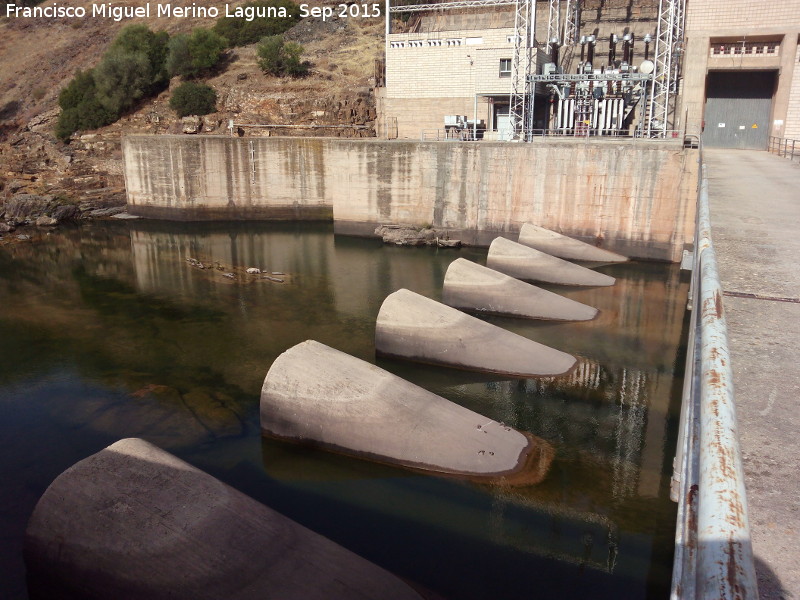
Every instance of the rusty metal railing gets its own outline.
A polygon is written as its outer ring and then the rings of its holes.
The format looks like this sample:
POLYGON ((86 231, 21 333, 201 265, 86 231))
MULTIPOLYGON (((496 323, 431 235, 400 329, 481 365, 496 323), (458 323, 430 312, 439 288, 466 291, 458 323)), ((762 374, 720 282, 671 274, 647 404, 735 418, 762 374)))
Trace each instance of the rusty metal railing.
POLYGON ((758 596, 750 533, 743 467, 738 443, 733 384, 721 287, 711 235, 708 202, 708 187, 701 147, 697 213, 690 304, 692 310, 679 434, 673 475, 672 496, 678 503, 675 552, 671 599, 707 599, 756 600, 758 596))

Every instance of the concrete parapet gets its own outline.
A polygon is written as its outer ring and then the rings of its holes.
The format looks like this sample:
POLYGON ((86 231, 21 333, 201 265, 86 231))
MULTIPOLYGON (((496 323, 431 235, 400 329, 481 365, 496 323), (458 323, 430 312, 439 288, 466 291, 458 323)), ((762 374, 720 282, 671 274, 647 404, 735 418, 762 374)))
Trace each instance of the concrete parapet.
POLYGON ((627 257, 587 243, 532 224, 528 223, 522 225, 519 235, 519 243, 533 248, 553 256, 569 260, 604 262, 624 262, 629 260, 627 257))
POLYGON ((443 303, 459 309, 476 311, 489 314, 508 315, 522 318, 564 320, 590 320, 598 314, 597 309, 532 285, 465 259, 459 257, 449 265, 444 281, 443 290, 443 303))
POLYGON ((472 370, 524 377, 559 375, 569 371, 577 360, 572 356, 485 322, 445 305, 405 289, 401 289, 385 298, 377 317, 375 344, 377 353, 381 355, 472 370))
POLYGON ((209 475, 140 439, 124 439, 69 468, 52 483, 36 506, 27 528, 25 554, 33 594, 38 598, 79 599, 159 600, 168 598, 205 599, 346 599, 357 598, 416 600, 422 598, 400 579, 237 491, 209 475))
POLYGON ((566 285, 587 286, 609 286, 614 284, 615 278, 597 272, 512 241, 499 237, 494 240, 490 246, 487 258, 487 266, 503 273, 519 279, 566 285))
POLYGON ((531 484, 540 482, 548 471, 554 451, 547 442, 503 425, 425 390, 378 367, 312 340, 297 345, 280 355, 269 370, 261 390, 261 431, 267 435, 309 444, 386 463, 441 473, 461 475, 479 479, 504 479, 507 483, 531 484))
MULTIPOLYGON (((516 239, 523 223, 531 222, 591 243, 601 235, 605 246, 636 258, 679 261, 685 244, 693 240, 697 163, 694 152, 682 149, 680 141, 636 141, 546 139, 524 144, 482 141, 478 143, 264 137, 249 138, 197 135, 125 135, 122 146, 129 213, 164 219, 334 219, 335 233, 373 236, 377 226, 393 224, 420 228, 427 223, 468 245, 486 246, 498 235, 516 239)), ((453 106, 451 114, 465 114, 453 106)))

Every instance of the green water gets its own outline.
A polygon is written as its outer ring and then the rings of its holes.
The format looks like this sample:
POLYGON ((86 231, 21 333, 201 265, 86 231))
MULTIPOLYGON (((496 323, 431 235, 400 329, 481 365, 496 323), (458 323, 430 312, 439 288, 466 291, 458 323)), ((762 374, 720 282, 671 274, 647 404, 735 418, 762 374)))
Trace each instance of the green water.
POLYGON ((545 438, 556 448, 556 457, 546 479, 537 486, 509 489, 429 476, 261 439, 258 423, 259 391, 270 364, 282 351, 309 337, 374 363, 374 321, 383 298, 401 286, 439 300, 447 265, 459 256, 485 264, 485 249, 392 248, 375 241, 334 236, 330 225, 204 224, 133 223, 98 223, 60 231, 31 243, 0 246, 0 594, 1 598, 27 598, 26 579, 21 550, 24 526, 44 488, 65 468, 123 437, 139 436, 153 442, 317 532, 446 599, 587 598, 666 598, 671 570, 675 507, 668 498, 682 371, 686 286, 676 266, 648 263, 603 266, 598 269, 619 279, 613 288, 580 289, 548 288, 601 309, 600 317, 587 323, 551 323, 492 318, 494 324, 573 354, 581 360, 577 370, 563 378, 505 379, 393 361, 377 361, 380 366, 484 415, 545 438), (283 284, 244 275, 246 266, 282 273, 283 284), (199 270, 185 261, 190 257, 223 268, 199 270))

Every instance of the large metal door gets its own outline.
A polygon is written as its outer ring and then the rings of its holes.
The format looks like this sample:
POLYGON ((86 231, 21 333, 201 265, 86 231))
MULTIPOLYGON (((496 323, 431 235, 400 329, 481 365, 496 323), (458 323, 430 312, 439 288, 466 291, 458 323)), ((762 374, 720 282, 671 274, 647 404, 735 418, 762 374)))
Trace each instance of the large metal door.
POLYGON ((496 105, 495 120, 496 129, 498 133, 497 139, 501 141, 507 141, 513 138, 513 129, 508 105, 496 105))
POLYGON ((707 90, 704 116, 705 128, 703 134, 704 144, 709 147, 756 149, 766 149, 769 133, 771 109, 777 73, 773 71, 729 71, 727 72, 709 72, 707 80, 707 90))

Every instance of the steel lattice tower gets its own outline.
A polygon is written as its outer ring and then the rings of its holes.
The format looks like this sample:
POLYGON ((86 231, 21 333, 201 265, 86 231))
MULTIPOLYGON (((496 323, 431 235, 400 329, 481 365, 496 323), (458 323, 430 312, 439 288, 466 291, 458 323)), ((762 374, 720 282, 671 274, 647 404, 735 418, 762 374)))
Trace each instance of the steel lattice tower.
POLYGON ((666 137, 668 131, 675 126, 675 107, 681 70, 684 32, 685 0, 660 0, 654 59, 655 63, 654 75, 650 87, 650 99, 645 127, 647 137, 666 137))
POLYGON ((532 98, 533 86, 529 78, 534 60, 535 46, 535 21, 536 17, 535 0, 515 0, 514 50, 512 64, 512 85, 509 100, 509 115, 513 140, 526 140, 526 134, 530 129, 529 123, 532 119, 532 102, 528 103, 528 97, 532 98))

